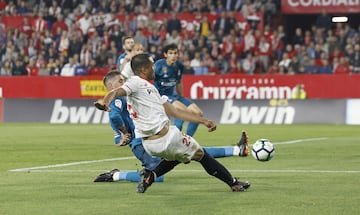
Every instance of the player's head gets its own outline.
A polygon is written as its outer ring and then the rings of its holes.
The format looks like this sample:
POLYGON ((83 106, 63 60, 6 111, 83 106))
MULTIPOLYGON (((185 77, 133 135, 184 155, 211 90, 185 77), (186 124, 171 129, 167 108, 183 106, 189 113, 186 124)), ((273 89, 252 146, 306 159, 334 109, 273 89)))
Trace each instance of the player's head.
POLYGON ((166 59, 167 64, 172 65, 176 64, 175 63, 178 59, 179 54, 178 52, 178 48, 176 44, 170 44, 163 47, 163 53, 166 59))
POLYGON ((103 81, 104 86, 109 90, 111 90, 119 87, 123 85, 126 79, 125 78, 118 70, 111 70, 104 76, 103 81))
POLYGON ((132 49, 132 53, 135 55, 141 53, 142 53, 144 52, 144 48, 142 44, 137 43, 135 44, 134 45, 132 49))
POLYGON ((153 61, 152 56, 147 53, 141 53, 134 56, 131 61, 131 69, 133 70, 134 74, 142 78, 149 80, 153 80, 155 77, 153 61))
POLYGON ((134 43, 134 38, 131 36, 125 36, 122 38, 122 42, 123 48, 126 52, 131 52, 134 46, 135 42, 134 43))

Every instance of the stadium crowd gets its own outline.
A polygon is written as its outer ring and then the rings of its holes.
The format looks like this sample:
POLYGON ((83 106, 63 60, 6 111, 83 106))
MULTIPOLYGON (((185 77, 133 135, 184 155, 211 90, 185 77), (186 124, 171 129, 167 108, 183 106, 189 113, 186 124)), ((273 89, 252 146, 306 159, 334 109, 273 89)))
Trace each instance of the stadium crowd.
POLYGON ((136 43, 142 44, 157 60, 162 56, 162 46, 171 43, 178 44, 181 60, 186 66, 186 74, 325 74, 340 73, 347 74, 360 73, 360 26, 351 26, 346 23, 331 23, 331 18, 324 9, 309 29, 296 28, 295 32, 288 33, 282 24, 274 25, 273 17, 280 13, 280 0, 132 0, 0 0, 0 76, 9 76, 26 75, 30 76, 53 75, 67 76, 82 75, 102 75, 116 66, 116 59, 122 52, 122 36, 133 36, 136 43), (181 13, 193 13, 200 19, 198 28, 184 29, 177 15, 181 13), (9 28, 1 19, 22 15, 22 24, 14 28, 9 28), (248 23, 247 28, 239 23, 236 16, 240 14, 248 23), (170 15, 160 20, 153 17, 159 13, 170 15), (206 14, 215 15, 218 17, 210 22, 206 14), (119 16, 123 17, 120 21, 119 16))

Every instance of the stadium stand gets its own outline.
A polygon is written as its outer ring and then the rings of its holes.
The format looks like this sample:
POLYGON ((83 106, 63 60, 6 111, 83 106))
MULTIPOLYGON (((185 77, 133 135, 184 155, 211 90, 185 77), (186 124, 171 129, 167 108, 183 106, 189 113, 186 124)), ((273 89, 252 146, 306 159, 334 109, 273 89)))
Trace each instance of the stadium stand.
POLYGON ((172 42, 178 43, 181 59, 187 67, 187 74, 265 74, 360 73, 360 26, 352 26, 347 23, 338 23, 329 27, 326 17, 315 21, 309 28, 296 28, 292 33, 285 29, 280 8, 281 0, 173 0, 136 0, 132 1, 110 0, 47 0, 43 1, 33 0, 0 0, 0 76, 26 75, 30 76, 45 75, 103 75, 110 69, 115 68, 116 57, 123 52, 121 38, 126 35, 134 36, 135 42, 142 43, 145 48, 157 58, 161 57, 163 45, 172 42), (69 60, 72 67, 78 70, 62 74, 62 71, 69 71, 64 66, 69 67, 69 60))

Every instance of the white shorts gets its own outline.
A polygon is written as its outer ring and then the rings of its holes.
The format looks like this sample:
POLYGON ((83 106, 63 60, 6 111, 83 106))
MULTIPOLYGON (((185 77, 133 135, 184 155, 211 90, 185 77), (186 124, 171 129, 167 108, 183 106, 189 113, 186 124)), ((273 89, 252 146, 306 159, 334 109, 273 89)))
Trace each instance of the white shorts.
POLYGON ((185 163, 189 162, 194 155, 201 147, 197 141, 193 138, 183 133, 175 126, 169 126, 169 130, 168 130, 167 134, 160 138, 152 140, 143 140, 143 146, 147 153, 153 156, 164 158, 168 160, 176 160, 185 163))

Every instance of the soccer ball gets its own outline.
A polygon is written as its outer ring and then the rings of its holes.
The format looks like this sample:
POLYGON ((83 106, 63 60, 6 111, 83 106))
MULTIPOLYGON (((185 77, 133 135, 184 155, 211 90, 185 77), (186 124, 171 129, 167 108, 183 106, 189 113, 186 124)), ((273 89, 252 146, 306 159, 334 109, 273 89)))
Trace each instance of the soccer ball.
POLYGON ((258 139, 252 146, 252 148, 251 153, 253 157, 259 161, 267 161, 271 160, 275 153, 275 149, 273 144, 267 139, 258 139))

